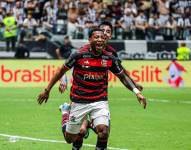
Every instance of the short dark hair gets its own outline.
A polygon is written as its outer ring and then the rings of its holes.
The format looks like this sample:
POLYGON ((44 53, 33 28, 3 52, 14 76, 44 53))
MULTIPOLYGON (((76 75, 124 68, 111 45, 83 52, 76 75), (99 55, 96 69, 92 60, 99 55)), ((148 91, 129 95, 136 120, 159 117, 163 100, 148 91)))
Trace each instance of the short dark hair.
POLYGON ((101 29, 97 28, 93 28, 89 30, 89 38, 91 38, 91 36, 92 36, 94 32, 99 31, 103 32, 101 29))
POLYGON ((112 31, 113 31, 113 27, 111 23, 107 21, 104 21, 100 23, 98 27, 100 28, 102 26, 109 26, 111 30, 112 31))

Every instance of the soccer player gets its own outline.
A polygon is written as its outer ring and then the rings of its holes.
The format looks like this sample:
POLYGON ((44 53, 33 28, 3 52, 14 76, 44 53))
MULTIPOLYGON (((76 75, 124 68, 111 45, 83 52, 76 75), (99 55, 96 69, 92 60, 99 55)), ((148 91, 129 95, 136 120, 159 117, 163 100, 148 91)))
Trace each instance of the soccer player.
POLYGON ((109 114, 108 101, 107 91, 108 87, 108 78, 107 78, 109 70, 114 73, 127 88, 135 93, 139 102, 146 108, 146 100, 139 90, 138 90, 133 82, 126 76, 125 71, 122 67, 119 60, 109 54, 105 50, 105 37, 103 31, 99 29, 94 29, 90 32, 89 39, 91 47, 87 49, 82 48, 79 52, 76 52, 69 57, 69 58, 61 68, 50 81, 47 87, 38 97, 38 103, 41 104, 44 102, 46 103, 48 99, 51 89, 54 85, 70 68, 74 67, 73 74, 73 81, 70 94, 70 98, 72 102, 68 121, 68 113, 65 113, 65 123, 63 120, 63 128, 65 139, 68 143, 72 143, 78 138, 81 126, 84 119, 88 115, 93 121, 94 126, 95 124, 97 134, 99 141, 96 145, 96 150, 105 150, 107 147, 107 140, 109 132, 109 122, 110 118, 109 114))
MULTIPOLYGON (((103 32, 105 36, 105 42, 106 46, 105 51, 111 55, 115 56, 118 60, 119 59, 115 49, 111 47, 108 43, 108 42, 112 37, 113 28, 110 22, 105 21, 103 22, 99 25, 99 27, 103 32)), ((87 120, 84 120, 84 121, 80 130, 80 135, 78 139, 73 143, 73 149, 80 149, 83 143, 83 135, 84 137, 86 133, 87 134, 86 137, 88 134, 88 127, 90 127, 96 132, 95 128, 94 130, 93 128, 94 128, 93 124, 89 124, 91 123, 87 120)), ((65 91, 66 83, 61 81, 59 88, 59 90, 62 94, 65 91)), ((137 88, 141 91, 144 88, 141 85, 137 84, 131 79, 127 73, 128 72, 125 72, 129 79, 135 84, 137 88)), ((64 109, 68 108, 66 102, 65 104, 60 106, 60 110, 66 110, 64 109)), ((84 47, 84 49, 86 49, 90 48, 90 44, 86 44, 84 47)), ((98 140, 97 142, 99 143, 99 139, 96 140, 98 140)))

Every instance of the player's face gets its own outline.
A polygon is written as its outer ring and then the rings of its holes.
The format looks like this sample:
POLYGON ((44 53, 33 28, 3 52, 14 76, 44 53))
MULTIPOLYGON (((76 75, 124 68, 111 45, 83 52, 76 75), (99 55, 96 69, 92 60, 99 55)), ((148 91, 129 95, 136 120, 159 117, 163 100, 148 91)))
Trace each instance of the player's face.
POLYGON ((111 39, 112 35, 112 29, 107 25, 101 25, 100 28, 104 33, 106 42, 111 39))
POLYGON ((101 31, 97 31, 93 32, 93 33, 89 40, 90 40, 90 43, 93 48, 92 49, 97 52, 100 53, 102 53, 100 52, 104 49, 105 45, 105 37, 103 32, 101 31))

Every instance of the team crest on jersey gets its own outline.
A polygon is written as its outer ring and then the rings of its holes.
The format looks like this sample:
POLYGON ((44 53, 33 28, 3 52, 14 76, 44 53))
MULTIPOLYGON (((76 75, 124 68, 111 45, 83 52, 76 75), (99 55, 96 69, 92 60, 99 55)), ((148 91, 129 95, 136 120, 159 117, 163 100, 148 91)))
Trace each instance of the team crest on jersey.
POLYGON ((86 59, 84 62, 85 65, 88 65, 89 63, 88 59, 87 61, 86 59))
POLYGON ((103 59, 102 59, 101 63, 103 67, 107 67, 107 60, 103 59))
POLYGON ((83 63, 82 67, 85 68, 89 68, 90 66, 89 67, 90 62, 88 60, 84 60, 83 63))

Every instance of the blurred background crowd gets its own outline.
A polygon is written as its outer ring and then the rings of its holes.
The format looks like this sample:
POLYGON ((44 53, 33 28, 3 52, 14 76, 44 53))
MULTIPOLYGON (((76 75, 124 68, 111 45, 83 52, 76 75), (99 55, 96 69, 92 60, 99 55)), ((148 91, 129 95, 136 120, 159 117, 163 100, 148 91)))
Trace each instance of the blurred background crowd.
POLYGON ((191 25, 191 0, 0 0, 0 11, 1 39, 4 35, 2 27, 6 27, 5 19, 10 16, 14 17, 17 29, 17 36, 23 29, 29 37, 37 34, 37 28, 43 28, 48 30, 55 34, 66 34, 70 36, 70 38, 77 39, 88 39, 88 31, 90 27, 97 26, 101 22, 106 20, 111 22, 114 26, 113 39, 144 40, 146 39, 151 40, 158 38, 166 40, 183 40, 190 39, 191 25))
POLYGON ((90 28, 95 27, 103 21, 107 21, 111 22, 114 28, 112 39, 115 40, 147 40, 151 41, 158 40, 191 40, 191 0, 0 0, 0 41, 6 41, 6 51, 15 51, 16 44, 17 42, 19 48, 24 52, 27 48, 23 43, 27 40, 43 41, 52 35, 67 35, 67 39, 88 39, 88 33, 90 28))

